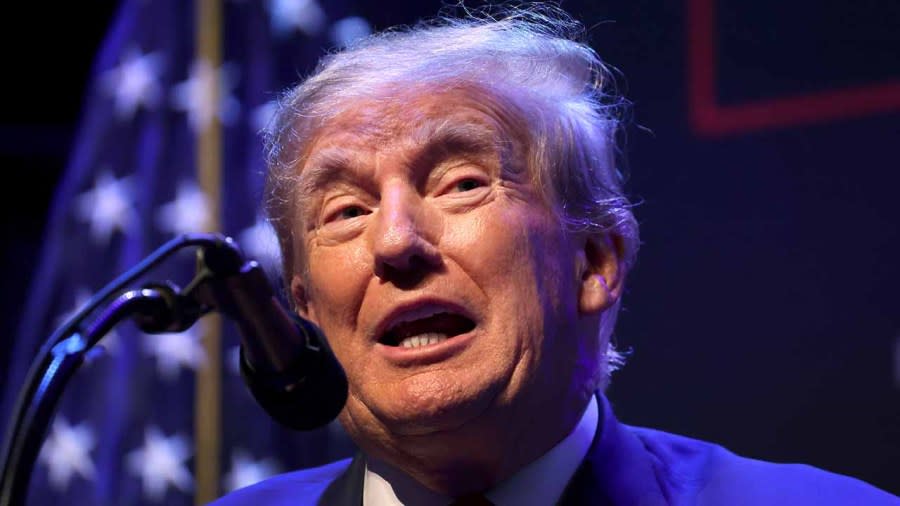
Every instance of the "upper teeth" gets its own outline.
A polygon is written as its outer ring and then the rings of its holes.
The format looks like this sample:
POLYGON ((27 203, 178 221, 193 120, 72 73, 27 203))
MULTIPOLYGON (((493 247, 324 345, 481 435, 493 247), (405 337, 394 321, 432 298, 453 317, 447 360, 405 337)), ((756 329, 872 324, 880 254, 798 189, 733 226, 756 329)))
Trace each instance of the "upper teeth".
POLYGON ((414 348, 438 343, 447 340, 448 336, 441 334, 430 333, 406 338, 399 345, 406 348, 414 348))

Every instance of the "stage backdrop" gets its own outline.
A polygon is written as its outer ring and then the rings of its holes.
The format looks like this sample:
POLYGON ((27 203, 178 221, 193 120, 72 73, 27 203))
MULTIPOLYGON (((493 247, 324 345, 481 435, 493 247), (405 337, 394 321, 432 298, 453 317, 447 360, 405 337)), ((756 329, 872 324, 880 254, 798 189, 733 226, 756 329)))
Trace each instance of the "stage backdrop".
MULTIPOLYGON (((619 348, 629 351, 628 365, 614 377, 609 394, 621 420, 718 442, 743 455, 783 462, 803 462, 855 476, 900 495, 900 296, 897 134, 900 122, 900 6, 889 0, 840 5, 812 1, 684 0, 680 2, 567 2, 562 5, 588 26, 587 37, 603 59, 620 71, 619 88, 634 104, 623 148, 644 244, 630 278, 617 333, 619 348)), ((40 27, 21 39, 4 41, 16 78, 0 133, 0 151, 7 169, 3 301, 4 425, 13 397, 40 342, 88 297, 177 233, 215 228, 234 236, 248 253, 270 267, 276 263, 270 232, 257 214, 262 171, 259 137, 278 91, 310 71, 319 56, 370 31, 436 14, 439 2, 223 1, 221 63, 199 57, 193 2, 128 0, 72 6, 52 19, 37 9, 6 18, 40 27), (221 186, 211 195, 198 178, 196 138, 221 124, 221 186), (75 28, 65 21, 76 15, 89 21, 75 28), (210 102, 212 84, 221 85, 219 101, 210 102)), ((353 453, 353 447, 336 424, 310 433, 288 433, 270 421, 247 393, 234 368, 237 337, 231 322, 223 321, 221 345, 202 342, 206 321, 185 333, 148 337, 125 323, 105 339, 106 353, 85 365, 67 389, 32 478, 32 504, 192 504, 214 480, 214 496, 280 471, 324 463, 353 453), (198 373, 212 375, 224 401, 210 420, 195 411, 198 373), (211 432, 221 446, 197 443, 211 432)), ((185 283, 194 275, 191 256, 182 256, 148 277, 185 283)))

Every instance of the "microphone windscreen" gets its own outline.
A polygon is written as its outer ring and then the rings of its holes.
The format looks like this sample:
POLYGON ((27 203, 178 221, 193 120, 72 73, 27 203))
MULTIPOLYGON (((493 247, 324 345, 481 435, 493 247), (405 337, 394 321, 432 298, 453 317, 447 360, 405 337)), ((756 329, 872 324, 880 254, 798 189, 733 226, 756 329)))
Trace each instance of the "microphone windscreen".
MULTIPOLYGON (((314 324, 294 318, 295 322, 309 338, 318 342, 319 351, 315 353, 315 359, 297 361, 290 370, 283 373, 267 375, 253 370, 245 358, 242 346, 240 353, 240 370, 245 383, 259 405, 275 420, 280 424, 291 429, 305 431, 322 427, 336 418, 346 402, 348 391, 347 379, 343 369, 333 354, 323 334, 314 324), (298 382, 285 384, 285 377, 301 378, 298 382)), ((310 355, 306 353, 305 358, 309 359, 310 355)))

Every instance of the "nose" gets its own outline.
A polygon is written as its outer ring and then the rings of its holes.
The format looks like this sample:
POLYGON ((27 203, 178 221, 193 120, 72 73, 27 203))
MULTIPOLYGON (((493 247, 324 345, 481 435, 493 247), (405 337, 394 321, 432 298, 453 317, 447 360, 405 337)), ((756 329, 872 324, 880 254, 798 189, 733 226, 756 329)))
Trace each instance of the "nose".
POLYGON ((381 202, 376 217, 376 225, 373 229, 372 248, 375 274, 383 280, 401 284, 414 284, 441 265, 440 254, 433 240, 434 224, 422 199, 414 189, 396 185, 383 190, 381 202))

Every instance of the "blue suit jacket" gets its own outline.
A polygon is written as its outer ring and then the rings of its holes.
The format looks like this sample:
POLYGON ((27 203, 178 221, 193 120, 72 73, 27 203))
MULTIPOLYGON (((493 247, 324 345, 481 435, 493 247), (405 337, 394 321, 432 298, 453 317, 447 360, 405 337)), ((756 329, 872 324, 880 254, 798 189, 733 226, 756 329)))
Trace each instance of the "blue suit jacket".
MULTIPOLYGON (((799 464, 775 464, 740 457, 717 445, 649 429, 630 427, 618 422, 604 397, 600 396, 603 411, 598 430, 587 456, 568 485, 560 501, 562 505, 645 506, 760 506, 764 505, 819 506, 845 505, 900 506, 900 499, 859 480, 799 464)), ((365 460, 361 454, 354 457, 321 467, 284 474, 235 492, 215 502, 215 506, 362 505, 362 496, 365 460)))

